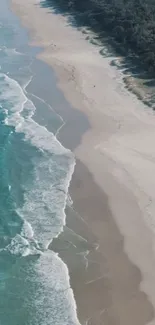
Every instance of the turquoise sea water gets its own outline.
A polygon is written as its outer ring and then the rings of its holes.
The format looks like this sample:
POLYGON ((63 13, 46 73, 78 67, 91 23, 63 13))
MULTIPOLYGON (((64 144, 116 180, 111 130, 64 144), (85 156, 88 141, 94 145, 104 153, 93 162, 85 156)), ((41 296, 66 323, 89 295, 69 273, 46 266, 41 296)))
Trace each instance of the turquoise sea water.
MULTIPOLYGON (((51 109, 50 116, 52 134, 45 126, 34 121, 33 116, 37 109, 26 90, 33 77, 32 63, 35 59, 34 55, 37 49, 32 49, 27 46, 27 35, 9 9, 6 0, 1 0, 0 7, 0 136, 0 325, 68 325, 79 324, 76 315, 76 307, 72 291, 70 287, 67 267, 56 254, 48 249, 49 244, 62 230, 65 223, 65 208, 69 186, 75 163, 73 153, 62 146, 55 136, 56 132, 61 126, 63 122, 62 118, 51 109)), ((39 109, 43 103, 39 100, 39 109)))

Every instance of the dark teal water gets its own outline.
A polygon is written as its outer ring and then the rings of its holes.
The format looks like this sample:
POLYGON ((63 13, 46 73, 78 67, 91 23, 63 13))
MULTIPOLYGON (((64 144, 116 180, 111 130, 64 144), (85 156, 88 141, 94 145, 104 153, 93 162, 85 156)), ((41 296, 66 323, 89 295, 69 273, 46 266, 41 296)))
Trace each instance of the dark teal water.
POLYGON ((56 254, 48 249, 49 244, 63 229, 65 222, 65 208, 69 185, 75 164, 73 154, 58 142, 55 135, 63 122, 62 118, 50 109, 50 130, 45 127, 44 118, 38 118, 38 122, 34 121, 33 116, 37 111, 37 99, 38 101, 38 110, 44 109, 45 115, 49 114, 41 98, 35 99, 35 104, 31 101, 32 97, 27 92, 27 88, 33 77, 33 71, 32 67, 37 49, 29 48, 27 44, 28 40, 26 32, 21 27, 18 21, 9 10, 7 0, 1 0, 0 7, 0 128, 0 325, 68 325, 79 324, 76 315, 76 307, 72 291, 70 287, 67 267, 56 254))

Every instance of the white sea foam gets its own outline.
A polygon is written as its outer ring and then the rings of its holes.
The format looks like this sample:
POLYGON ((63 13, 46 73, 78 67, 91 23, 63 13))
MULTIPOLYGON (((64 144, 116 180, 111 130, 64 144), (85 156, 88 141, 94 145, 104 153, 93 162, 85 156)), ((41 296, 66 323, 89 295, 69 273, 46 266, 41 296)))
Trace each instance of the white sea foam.
POLYGON ((13 55, 18 56, 16 55, 20 56, 19 55, 21 56, 26 55, 16 50, 18 49, 15 48, 6 48, 5 46, 5 53, 9 56, 11 56, 11 60, 13 55))
POLYGON ((1 93, 0 98, 7 101, 11 104, 5 123, 15 127, 16 132, 20 132, 25 134, 25 140, 30 142, 34 147, 42 150, 39 159, 33 157, 34 173, 34 177, 31 184, 27 189, 26 183, 24 188, 25 192, 25 202, 23 207, 17 210, 18 212, 24 220, 26 220, 32 227, 34 234, 34 240, 40 243, 42 248, 47 248, 51 240, 61 232, 65 223, 65 211, 68 189, 74 168, 75 162, 74 157, 70 150, 64 148, 54 135, 43 126, 41 126, 34 121, 32 117, 35 111, 35 107, 31 101, 26 96, 23 90, 17 82, 4 74, 0 74, 0 83, 2 80, 1 93), (26 118, 22 116, 23 110, 26 114, 26 118))
MULTIPOLYGON (((58 254, 48 250, 43 253, 32 263, 33 259, 29 259, 24 265, 24 271, 20 267, 18 274, 24 279, 20 283, 20 288, 16 283, 18 284, 17 276, 16 274, 17 270, 15 270, 15 274, 11 271, 15 278, 15 285, 13 281, 12 285, 17 292, 16 294, 22 297, 22 303, 24 302, 25 306, 30 305, 33 310, 32 316, 33 318, 28 320, 27 324, 32 325, 32 324, 61 325, 80 325, 80 324, 77 318, 76 307, 73 292, 70 286, 69 275, 67 267, 59 257, 58 254), (28 290, 33 294, 26 296, 22 296, 25 291, 21 292, 24 287, 24 281, 29 288, 28 290), (29 265, 28 261, 31 261, 29 265)), ((29 249, 28 242, 24 241, 18 234, 12 241, 11 245, 8 244, 7 251, 14 255, 25 256, 32 254, 29 249)), ((18 307, 19 309, 19 302, 18 307)))
POLYGON ((28 240, 27 240, 20 235, 18 233, 11 241, 11 242, 5 249, 5 250, 10 252, 11 254, 18 255, 26 256, 30 254, 29 244, 28 240))
POLYGON ((71 207, 73 206, 73 201, 69 193, 68 192, 67 200, 67 204, 70 208, 71 207))
MULTIPOLYGON (((23 226, 20 235, 16 235, 5 249, 13 255, 21 256, 34 255, 39 253, 40 257, 34 265, 34 271, 31 270, 31 283, 37 283, 37 291, 35 291, 35 298, 33 301, 35 308, 33 324, 60 325, 80 325, 76 312, 76 304, 74 298, 72 289, 70 287, 68 270, 66 266, 56 253, 47 250, 49 244, 53 238, 58 236, 65 224, 65 209, 67 198, 71 204, 71 200, 68 196, 68 189, 74 168, 75 164, 74 157, 70 150, 63 147, 53 134, 49 132, 46 128, 37 124, 32 118, 35 111, 35 107, 31 101, 27 98, 23 90, 17 82, 4 74, 0 74, 0 99, 10 103, 5 123, 15 127, 16 132, 24 133, 26 141, 32 144, 35 149, 39 152, 39 157, 35 156, 32 159, 34 169, 32 181, 24 184, 24 206, 17 211, 23 220, 23 226)), ((29 278, 29 271, 27 275, 29 278)))
POLYGON ((41 286, 41 291, 38 297, 37 302, 38 311, 37 316, 37 323, 49 325, 53 324, 56 325, 80 325, 76 313, 76 306, 74 298, 72 289, 70 287, 68 270, 66 265, 62 261, 57 254, 52 252, 46 251, 39 259, 35 269, 37 276, 38 280, 40 279, 41 286), (46 300, 46 308, 44 311, 41 306, 44 305, 44 300, 46 300))
MULTIPOLYGON (((22 157, 21 143, 20 140, 24 133, 25 137, 24 149, 29 149, 27 142, 30 144, 30 152, 32 152, 32 164, 34 168, 34 175, 27 175, 28 182, 25 181, 25 176, 22 184, 24 192, 24 203, 22 208, 17 211, 23 222, 21 226, 21 232, 11 239, 6 237, 5 249, 2 248, 4 260, 7 260, 7 265, 9 272, 5 269, 6 282, 1 284, 1 295, 2 297, 0 306, 5 306, 4 311, 9 305, 9 311, 5 313, 5 319, 1 322, 6 324, 10 322, 10 311, 12 316, 12 322, 16 324, 20 322, 19 309, 25 316, 26 325, 46 324, 47 325, 79 325, 76 312, 76 306, 72 290, 70 287, 68 270, 66 266, 56 253, 46 250, 52 238, 57 236, 62 229, 65 222, 65 208, 69 184, 73 173, 75 162, 73 155, 69 150, 65 149, 52 133, 48 132, 46 128, 41 126, 34 122, 32 118, 36 108, 26 95, 26 88, 32 77, 29 77, 30 68, 27 74, 27 66, 20 65, 22 53, 18 53, 15 49, 2 48, 5 53, 2 67, 3 71, 9 71, 9 74, 0 73, 0 102, 2 105, 2 109, 6 117, 5 122, 8 126, 13 126, 10 138, 10 146, 7 151, 15 149, 15 153, 10 162, 11 164, 19 147, 19 158, 17 153, 17 159, 22 157), (19 72, 19 81, 22 87, 14 80, 9 77, 14 69, 17 66, 16 72, 19 72), (19 136, 14 134, 14 127, 16 132, 23 133, 19 136), (17 138, 18 147, 14 147, 17 138), (4 296, 3 294, 2 285, 4 288, 4 296), (11 253, 13 258, 9 257, 11 253)), ((8 187, 11 196, 16 185, 16 169, 15 172, 15 177, 11 178, 8 187)), ((18 226, 15 221, 13 217, 11 225, 18 226)), ((24 170, 24 163, 19 159, 21 166, 24 170)), ((15 161, 13 168, 17 166, 15 161)), ((2 58, 4 53, 1 53, 2 58)))
POLYGON ((9 58, 10 56, 12 61, 12 56, 16 55, 14 56, 19 55, 17 56, 22 55, 20 56, 26 55, 20 52, 16 50, 18 49, 12 48, 7 48, 6 46, 2 46, 0 49, 0 51, 3 51, 9 58))
POLYGON ((28 239, 32 239, 34 234, 31 224, 29 223, 25 220, 24 221, 21 233, 22 236, 28 239))

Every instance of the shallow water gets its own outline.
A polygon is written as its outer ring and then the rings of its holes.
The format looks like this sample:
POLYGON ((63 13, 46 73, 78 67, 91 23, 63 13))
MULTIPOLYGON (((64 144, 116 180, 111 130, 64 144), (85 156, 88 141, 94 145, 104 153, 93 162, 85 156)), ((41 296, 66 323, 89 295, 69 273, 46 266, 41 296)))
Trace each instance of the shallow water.
POLYGON ((27 88, 33 77, 32 63, 35 59, 35 55, 39 49, 30 48, 27 44, 28 39, 26 33, 20 26, 18 21, 9 10, 6 1, 2 0, 0 6, 0 116, 0 220, 0 325, 15 325, 20 324, 24 325, 37 324, 69 325, 78 324, 76 313, 76 307, 69 281, 68 269, 56 253, 48 250, 48 245, 63 229, 65 222, 65 207, 68 193, 68 189, 74 168, 75 162, 74 157, 71 151, 63 147, 56 137, 57 132, 63 123, 63 119, 40 98, 31 96, 27 92, 27 88), (50 110, 50 130, 45 126, 50 110), (33 118, 38 108, 38 113, 37 123, 33 118), (45 118, 39 114, 40 110, 44 110, 45 118))

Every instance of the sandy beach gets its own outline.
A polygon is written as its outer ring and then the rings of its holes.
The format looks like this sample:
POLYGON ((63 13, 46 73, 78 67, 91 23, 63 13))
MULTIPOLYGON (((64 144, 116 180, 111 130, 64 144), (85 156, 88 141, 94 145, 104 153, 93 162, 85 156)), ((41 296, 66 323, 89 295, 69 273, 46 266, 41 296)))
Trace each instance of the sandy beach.
POLYGON ((155 281, 155 254, 154 250, 155 222, 155 148, 153 140, 155 136, 155 116, 153 111, 147 107, 125 88, 121 72, 109 64, 114 57, 102 57, 99 53, 99 47, 88 42, 85 35, 70 24, 67 18, 51 9, 40 4, 39 0, 12 0, 13 11, 20 16, 22 23, 30 30, 31 44, 45 48, 38 58, 51 66, 56 74, 58 87, 63 91, 65 97, 72 106, 72 115, 66 108, 57 111, 62 115, 66 123, 59 133, 59 138, 64 145, 74 151, 77 163, 70 188, 70 193, 73 200, 73 208, 67 208, 67 224, 59 239, 53 244, 69 267, 72 287, 75 295, 78 315, 81 324, 94 325, 154 325, 155 297, 154 285, 155 281), (78 241, 83 237, 87 240, 86 244, 85 255, 80 254, 68 245, 62 250, 70 233, 70 229, 81 236, 78 241), (82 125, 82 116, 86 116, 88 123, 82 125), (76 110, 82 113, 81 118, 77 119, 76 110))

